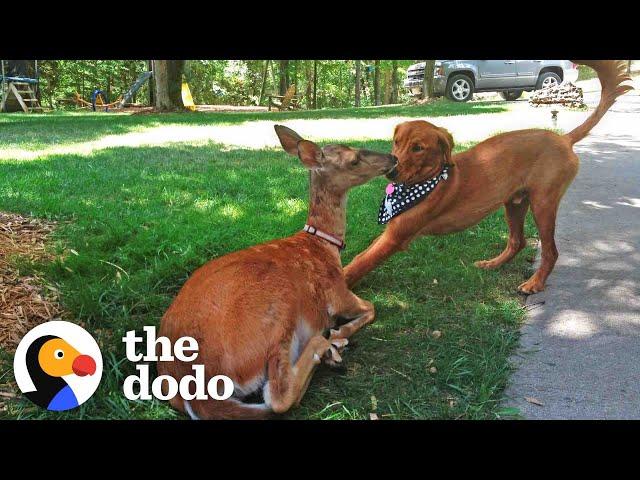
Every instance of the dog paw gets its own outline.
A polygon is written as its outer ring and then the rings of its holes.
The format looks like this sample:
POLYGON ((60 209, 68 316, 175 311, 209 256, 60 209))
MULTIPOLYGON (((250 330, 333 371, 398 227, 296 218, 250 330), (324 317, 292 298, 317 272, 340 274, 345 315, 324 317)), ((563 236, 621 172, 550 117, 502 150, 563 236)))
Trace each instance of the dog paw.
POLYGON ((475 267, 488 270, 489 269, 494 269, 498 267, 500 265, 495 262, 496 261, 490 260, 482 260, 474 262, 475 267))
POLYGON ((544 290, 544 285, 539 282, 531 279, 519 285, 518 290, 521 293, 528 295, 538 293, 544 290))

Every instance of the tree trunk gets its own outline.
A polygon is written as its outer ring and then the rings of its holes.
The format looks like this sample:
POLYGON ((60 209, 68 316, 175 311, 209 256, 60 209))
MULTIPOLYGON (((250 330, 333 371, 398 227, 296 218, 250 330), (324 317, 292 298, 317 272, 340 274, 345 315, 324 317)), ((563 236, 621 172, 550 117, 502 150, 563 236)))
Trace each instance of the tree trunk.
POLYGON ((433 74, 435 66, 435 60, 426 60, 425 65, 423 81, 422 96, 423 99, 429 99, 433 98, 434 78, 433 74))
POLYGON ((313 108, 317 110, 317 91, 318 65, 318 61, 314 59, 314 64, 313 85, 313 108))
MULTIPOLYGON (((149 98, 149 104, 150 106, 154 106, 155 102, 155 98, 154 93, 155 90, 154 85, 154 76, 152 75, 148 82, 149 98)), ((148 63, 148 71, 149 71, 153 72, 154 68, 153 67, 153 60, 149 60, 148 63)))
POLYGON ((306 88, 304 99, 305 97, 305 102, 307 109, 312 108, 312 85, 313 87, 312 78, 312 70, 310 61, 304 61, 305 73, 305 90, 306 88))
POLYGON ((393 60, 392 64, 391 81, 392 86, 391 97, 391 103, 394 104, 398 102, 398 79, 397 70, 398 66, 397 64, 397 60, 393 60))
POLYGON ((374 66, 374 102, 376 106, 380 106, 380 61, 375 59, 374 66))
POLYGON ((182 75, 185 63, 185 60, 154 60, 154 75, 156 90, 156 109, 160 111, 171 111, 184 108, 181 95, 182 75))
POLYGON ((270 60, 266 60, 264 64, 262 79, 261 89, 260 94, 258 105, 261 105, 263 101, 265 93, 266 84, 268 73, 268 68, 270 60))
POLYGON ((298 79, 298 74, 299 60, 294 60, 293 63, 293 76, 291 84, 296 86, 296 92, 297 94, 299 90, 298 79))
POLYGON ((391 99, 391 74, 390 70, 385 70, 384 75, 384 89, 383 104, 389 104, 391 99))
POLYGON ((361 61, 356 59, 355 64, 355 98, 354 96, 355 107, 360 107, 361 99, 360 100, 361 86, 361 61))
POLYGON ((287 60, 280 60, 279 63, 279 94, 284 96, 289 86, 288 77, 287 73, 289 61, 287 60))

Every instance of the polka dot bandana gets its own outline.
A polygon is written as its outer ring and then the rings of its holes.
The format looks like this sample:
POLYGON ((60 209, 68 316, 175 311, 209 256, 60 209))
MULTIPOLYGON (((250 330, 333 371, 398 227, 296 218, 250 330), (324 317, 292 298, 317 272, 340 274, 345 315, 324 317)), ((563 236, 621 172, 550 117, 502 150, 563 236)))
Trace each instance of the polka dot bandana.
POLYGON ((441 180, 447 180, 449 167, 447 164, 439 174, 432 178, 422 182, 409 186, 402 184, 390 183, 386 188, 386 194, 379 211, 378 220, 378 224, 386 224, 395 216, 407 210, 426 198, 435 188, 441 180))

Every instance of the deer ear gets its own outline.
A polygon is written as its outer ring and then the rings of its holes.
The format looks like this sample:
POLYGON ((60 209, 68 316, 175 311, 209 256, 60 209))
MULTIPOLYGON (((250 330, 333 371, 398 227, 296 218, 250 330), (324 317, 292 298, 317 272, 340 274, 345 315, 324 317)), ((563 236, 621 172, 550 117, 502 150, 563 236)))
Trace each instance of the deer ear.
POLYGON ((292 155, 298 156, 298 143, 303 140, 301 136, 291 129, 282 125, 275 125, 274 128, 282 146, 284 150, 288 153, 292 155))
POLYGON ((303 164, 309 169, 313 169, 321 167, 321 163, 323 158, 323 153, 319 146, 312 142, 307 140, 300 140, 297 145, 298 155, 303 164))
POLYGON ((441 149, 443 153, 445 159, 445 163, 451 164, 451 154, 455 144, 452 136, 450 132, 446 129, 439 127, 438 130, 438 141, 441 149))

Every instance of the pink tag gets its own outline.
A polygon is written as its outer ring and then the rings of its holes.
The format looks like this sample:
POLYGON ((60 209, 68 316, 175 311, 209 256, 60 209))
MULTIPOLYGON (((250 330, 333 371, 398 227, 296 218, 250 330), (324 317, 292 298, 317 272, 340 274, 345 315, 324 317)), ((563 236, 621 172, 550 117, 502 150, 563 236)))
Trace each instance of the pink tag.
POLYGON ((391 195, 394 191, 394 187, 392 183, 389 183, 386 188, 386 193, 387 195, 391 195))

